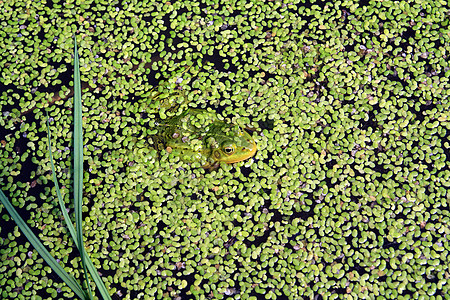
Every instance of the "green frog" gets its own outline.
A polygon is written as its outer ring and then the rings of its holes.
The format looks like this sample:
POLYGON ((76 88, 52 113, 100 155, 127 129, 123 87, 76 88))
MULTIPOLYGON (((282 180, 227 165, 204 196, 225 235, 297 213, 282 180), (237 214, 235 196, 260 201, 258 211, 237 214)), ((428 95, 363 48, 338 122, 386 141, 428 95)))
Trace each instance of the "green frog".
MULTIPOLYGON (((245 160, 255 155, 257 148, 256 144, 251 135, 237 125, 228 123, 220 119, 216 113, 201 109, 188 108, 186 98, 185 91, 173 91, 164 84, 159 88, 155 88, 146 101, 150 111, 159 112, 160 116, 155 123, 157 127, 157 133, 150 137, 158 150, 165 150, 179 156, 184 162, 202 162, 204 168, 216 168, 219 162, 233 163, 245 160)), ((51 105, 61 98, 58 93, 50 100, 51 105)), ((86 83, 82 83, 82 90, 88 89, 92 91, 92 87, 86 83)), ((73 87, 68 94, 62 98, 67 98, 73 96, 73 87)))
POLYGON ((153 141, 159 150, 165 149, 169 152, 180 156, 180 159, 186 162, 202 162, 204 168, 208 168, 217 166, 219 162, 233 163, 245 160, 255 155, 257 148, 256 144, 252 137, 244 130, 237 125, 228 123, 219 119, 218 115, 211 111, 200 109, 187 108, 181 114, 156 122, 158 133, 152 137, 153 141))

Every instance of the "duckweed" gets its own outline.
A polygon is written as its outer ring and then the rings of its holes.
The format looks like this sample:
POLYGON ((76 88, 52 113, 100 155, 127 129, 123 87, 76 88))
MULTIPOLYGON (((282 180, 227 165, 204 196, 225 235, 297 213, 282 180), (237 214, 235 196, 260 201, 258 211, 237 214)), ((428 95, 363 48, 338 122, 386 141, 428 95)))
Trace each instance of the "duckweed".
MULTIPOLYGON (((47 8, 41 2, 2 2, 0 67, 2 71, 0 101, 0 186, 64 268, 78 278, 79 259, 62 223, 55 196, 46 145, 45 109, 50 117, 56 170, 61 181, 65 201, 70 204, 72 127, 70 87, 72 35, 81 36, 79 50, 82 82, 90 83, 83 88, 83 114, 85 170, 84 185, 86 248, 111 293, 120 298, 135 299, 149 297, 181 299, 260 298, 322 298, 419 297, 426 295, 438 298, 448 296, 449 236, 448 188, 450 184, 449 135, 449 9, 441 0, 412 3, 406 1, 311 3, 303 1, 277 2, 214 1, 196 2, 107 2, 95 0, 79 4, 67 3, 47 8), (209 108, 250 131, 259 148, 253 159, 204 171, 199 163, 187 164, 168 151, 155 149, 149 138, 155 131, 155 121, 161 112, 151 97, 157 85, 160 91, 182 90, 190 107, 209 108)), ((0 293, 2 298, 33 297, 60 299, 73 298, 73 293, 52 273, 14 225, 2 207, 0 233, 0 293)))

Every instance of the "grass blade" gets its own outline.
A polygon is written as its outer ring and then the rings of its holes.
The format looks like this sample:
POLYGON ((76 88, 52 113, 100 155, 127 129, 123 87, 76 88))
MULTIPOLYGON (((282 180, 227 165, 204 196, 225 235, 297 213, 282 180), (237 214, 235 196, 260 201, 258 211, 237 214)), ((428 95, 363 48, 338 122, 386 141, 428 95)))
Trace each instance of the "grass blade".
MULTIPOLYGON (((74 226, 67 212, 66 206, 65 206, 62 195, 60 191, 55 169, 52 153, 51 146, 51 134, 49 128, 49 120, 47 116, 47 131, 50 162, 53 178, 58 199, 60 206, 62 212, 71 236, 75 243, 77 248, 80 249, 78 243, 77 234, 74 226)), ((83 246, 83 254, 86 259, 87 267, 103 299, 107 300, 111 300, 109 293, 94 266, 83 246)))
POLYGON ((44 259, 47 263, 55 272, 72 290, 79 298, 84 299, 89 299, 89 296, 87 294, 78 283, 74 277, 68 274, 50 254, 45 247, 31 230, 26 223, 20 216, 14 207, 9 201, 3 192, 0 189, 0 199, 2 203, 5 207, 8 212, 15 221, 20 229, 28 240, 37 251, 44 259))
POLYGON ((81 85, 79 67, 79 59, 77 49, 76 37, 74 35, 74 196, 75 218, 77 243, 76 244, 79 250, 82 264, 85 276, 86 285, 89 291, 89 294, 92 295, 86 265, 87 263, 84 249, 83 237, 82 214, 82 207, 83 171, 83 145, 82 126, 81 91, 81 85))
MULTIPOLYGON (((47 128, 48 142, 50 161, 55 187, 60 207, 62 212, 71 236, 80 252, 82 260, 83 267, 86 266, 90 273, 103 299, 110 300, 111 298, 108 291, 105 286, 82 244, 80 244, 79 234, 76 230, 67 212, 59 187, 58 181, 56 176, 51 147, 51 136, 48 115, 47 118, 47 128)), ((81 94, 78 56, 77 49, 75 48, 74 79, 74 88, 78 86, 75 90, 74 101, 78 102, 79 114, 76 115, 75 120, 77 116, 80 122, 76 122, 78 126, 81 126, 81 94)), ((81 181, 82 179, 82 162, 81 164, 81 181)), ((90 295, 92 295, 89 284, 88 284, 90 295)), ((83 224, 79 223, 81 225, 76 228, 81 228, 83 224)), ((80 203, 79 207, 81 210, 82 203, 80 203)), ((84 267, 85 274, 87 274, 86 270, 84 267)), ((75 47, 76 47, 76 39, 75 41, 75 47)), ((81 141, 81 147, 82 145, 82 139, 81 141)))

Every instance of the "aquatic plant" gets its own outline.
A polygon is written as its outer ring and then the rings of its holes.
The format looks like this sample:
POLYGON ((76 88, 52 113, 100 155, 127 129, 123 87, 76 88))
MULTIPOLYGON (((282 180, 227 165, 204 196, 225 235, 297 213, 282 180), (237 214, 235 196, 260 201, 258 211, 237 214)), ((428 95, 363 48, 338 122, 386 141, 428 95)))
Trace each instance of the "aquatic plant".
MULTIPOLYGON (((96 0, 80 4, 68 2, 45 9, 41 3, 9 2, 2 3, 0 66, 2 71, 0 101, 0 185, 18 210, 28 214, 29 224, 50 251, 78 281, 82 276, 75 271, 80 262, 61 222, 46 151, 44 107, 48 109, 51 122, 56 174, 60 175, 63 198, 69 204, 71 127, 72 121, 71 103, 67 99, 48 104, 53 93, 68 94, 73 31, 78 30, 81 80, 91 85, 83 94, 85 178, 83 195, 86 248, 110 292, 121 298, 259 298, 308 298, 320 295, 324 298, 412 297, 445 297, 448 293, 449 210, 448 189, 450 185, 449 156, 449 7, 443 1, 398 1, 276 2, 239 1, 125 2, 104 2, 96 0), (156 106, 146 100, 161 80, 170 82, 164 89, 184 91, 191 107, 216 111, 227 121, 251 128, 259 150, 252 159, 209 171, 180 160, 177 155, 149 147, 149 137, 155 133, 156 106), (193 69, 177 77, 188 65, 193 69)), ((8 298, 36 296, 62 298, 72 294, 65 284, 53 276, 2 209, 0 277, 1 294, 8 298)))

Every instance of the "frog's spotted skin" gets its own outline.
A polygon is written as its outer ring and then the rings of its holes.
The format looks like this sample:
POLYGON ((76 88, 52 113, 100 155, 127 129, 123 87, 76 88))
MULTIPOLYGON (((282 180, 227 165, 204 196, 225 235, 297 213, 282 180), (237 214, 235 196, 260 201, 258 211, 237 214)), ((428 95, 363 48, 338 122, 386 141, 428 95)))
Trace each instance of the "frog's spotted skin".
POLYGON ((153 137, 153 140, 157 145, 159 149, 166 149, 173 153, 180 155, 181 159, 187 162, 201 162, 208 166, 218 162, 233 163, 247 159, 251 157, 255 154, 257 149, 255 141, 247 132, 236 125, 227 123, 218 119, 215 113, 197 109, 188 109, 180 115, 158 122, 158 134, 153 137))

